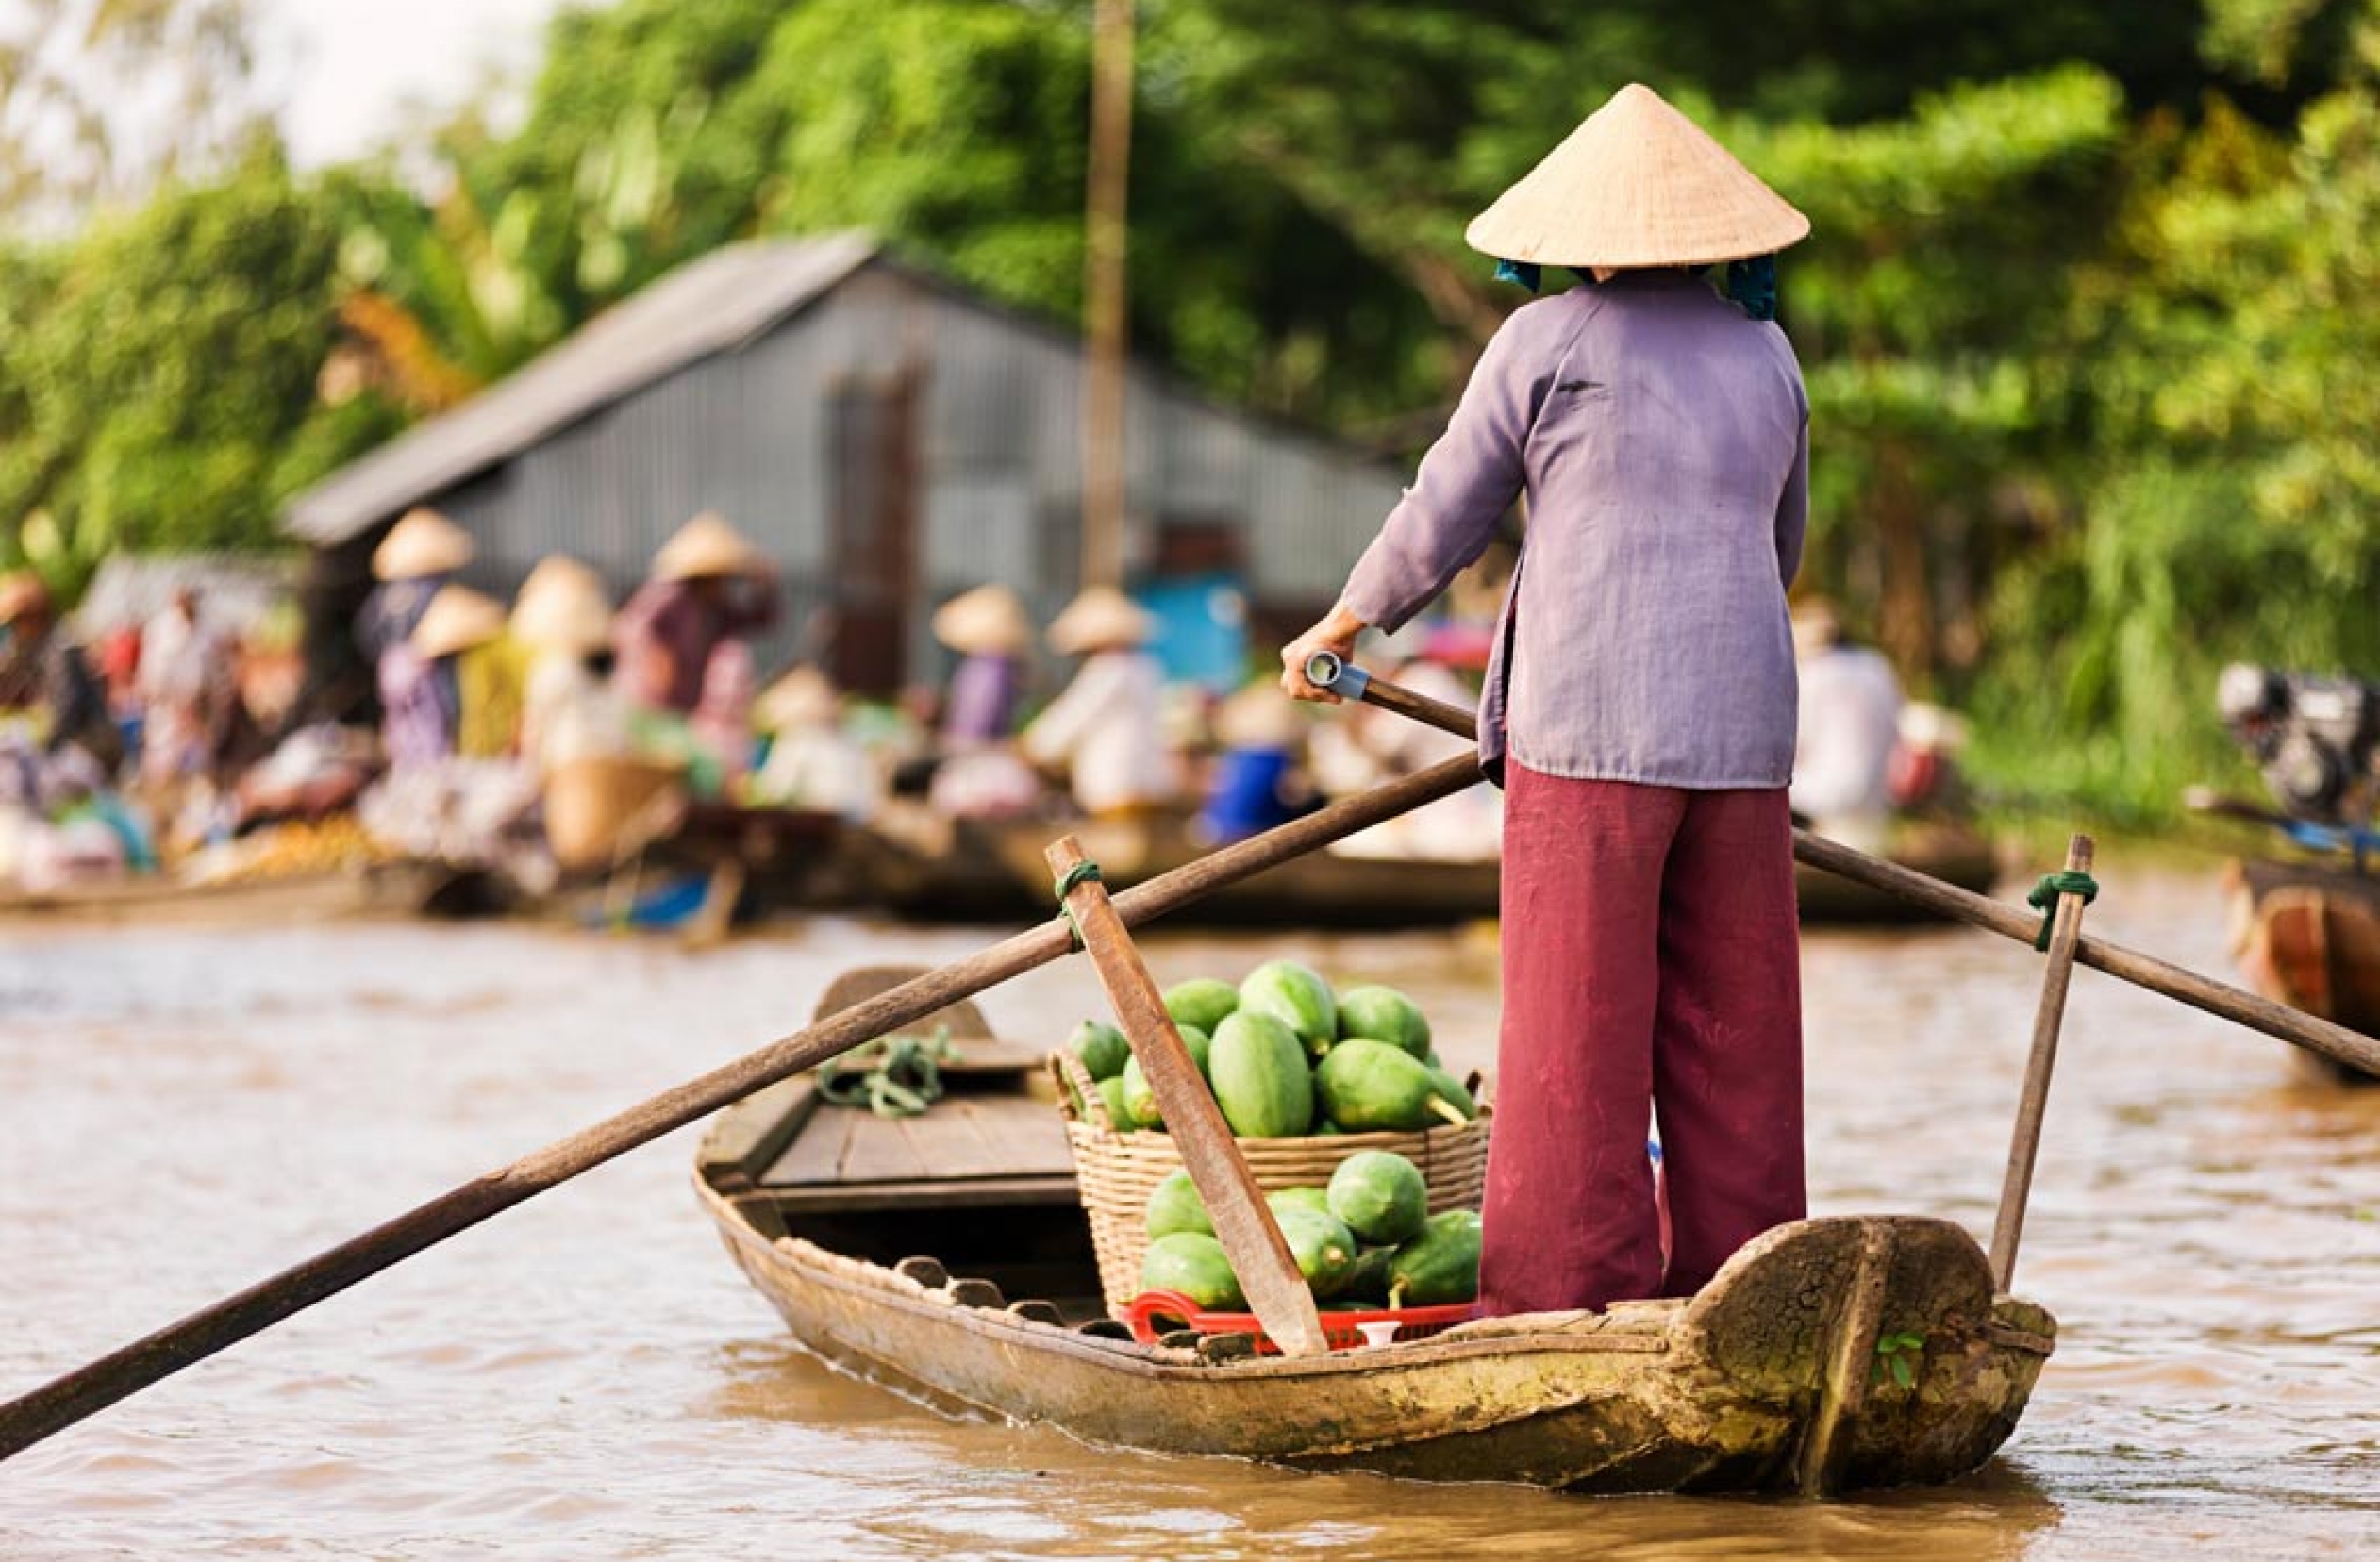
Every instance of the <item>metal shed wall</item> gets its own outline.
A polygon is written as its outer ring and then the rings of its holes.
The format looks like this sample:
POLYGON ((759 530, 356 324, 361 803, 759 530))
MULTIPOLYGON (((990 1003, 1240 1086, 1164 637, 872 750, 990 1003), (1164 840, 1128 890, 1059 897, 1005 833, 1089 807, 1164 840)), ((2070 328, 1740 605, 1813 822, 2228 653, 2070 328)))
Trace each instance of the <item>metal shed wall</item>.
MULTIPOLYGON (((1076 590, 1080 477, 1077 399, 1082 356, 1073 339, 892 266, 869 264, 741 348, 700 360, 637 390, 463 485, 425 498, 480 539, 473 577, 488 589, 509 591, 540 556, 562 551, 596 565, 619 594, 634 587, 655 549, 693 512, 715 508, 766 547, 785 570, 788 615, 759 656, 764 668, 792 658, 802 626, 831 600, 832 480, 827 410, 837 390, 890 381, 909 365, 923 374, 918 447, 918 588, 909 617, 909 677, 937 675, 944 660, 925 630, 930 607, 957 590, 991 579, 1011 585, 1044 621, 1076 590)), ((1241 528, 1251 591, 1260 599, 1327 600, 1399 494, 1398 474, 1309 436, 1222 410, 1141 367, 1133 374, 1126 456, 1133 526, 1125 555, 1137 569, 1152 557, 1158 521, 1171 516, 1241 528)))

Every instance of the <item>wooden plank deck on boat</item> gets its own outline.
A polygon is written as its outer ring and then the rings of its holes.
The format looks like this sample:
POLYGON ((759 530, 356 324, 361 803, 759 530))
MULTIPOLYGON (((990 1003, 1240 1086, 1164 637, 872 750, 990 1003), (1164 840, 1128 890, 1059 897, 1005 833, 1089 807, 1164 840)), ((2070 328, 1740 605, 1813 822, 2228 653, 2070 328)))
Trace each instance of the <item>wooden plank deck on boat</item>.
MULTIPOLYGON (((788 1081, 723 1113, 697 1154, 696 1191, 732 1256, 807 1350, 944 1410, 1047 1423, 1095 1444, 1434 1480, 1506 1481, 1577 1491, 1824 1490, 1949 1480, 1976 1468, 2013 1430, 2054 1340, 2055 1321, 2035 1304, 1994 1293, 1985 1255, 1957 1225, 1916 1217, 1854 1217, 1794 1222, 1751 1243, 1698 1296, 1578 1312, 1476 1320, 1431 1338, 1297 1359, 1252 1354, 1246 1336, 1140 1342, 1105 1311, 1090 1232, 1075 1195, 1056 1105, 1016 1050, 980 1043, 980 1018, 968 1004, 942 1017, 979 1064, 970 1084, 913 1121, 821 1105, 807 1080, 788 1081), (1878 1369, 1885 1341, 1908 1338, 1905 1373, 1878 1369)), ((901 973, 879 972, 821 1012, 858 1001, 901 973)))

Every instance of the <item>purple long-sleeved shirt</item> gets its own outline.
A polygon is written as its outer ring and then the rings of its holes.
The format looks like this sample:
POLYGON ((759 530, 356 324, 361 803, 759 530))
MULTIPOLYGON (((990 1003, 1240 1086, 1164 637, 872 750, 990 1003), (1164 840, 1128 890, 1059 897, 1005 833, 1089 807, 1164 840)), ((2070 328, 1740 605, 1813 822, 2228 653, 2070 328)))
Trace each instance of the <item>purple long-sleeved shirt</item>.
POLYGON ((1496 775, 1506 754, 1540 773, 1705 789, 1786 787, 1796 744, 1796 682, 1785 592, 1799 565, 1807 507, 1807 404, 1792 348, 1775 324, 1753 322, 1697 275, 1635 272, 1535 302, 1511 315, 1488 346, 1445 432, 1351 575, 1341 601, 1371 624, 1394 630, 1482 553, 1515 497, 1526 489, 1528 521, 1521 562, 1503 610, 1479 714, 1483 763, 1496 775))

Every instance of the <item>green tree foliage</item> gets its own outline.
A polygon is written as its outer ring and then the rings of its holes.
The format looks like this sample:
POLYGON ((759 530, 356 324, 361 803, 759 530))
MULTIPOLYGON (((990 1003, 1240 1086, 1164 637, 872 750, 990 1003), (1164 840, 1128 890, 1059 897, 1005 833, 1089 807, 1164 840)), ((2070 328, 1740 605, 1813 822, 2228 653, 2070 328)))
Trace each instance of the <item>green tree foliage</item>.
POLYGON ((1979 695, 2003 754, 2045 750, 2062 756, 2054 779, 2073 792, 2159 805, 2184 781, 2236 764, 2208 717, 2215 673, 2233 658, 2380 676, 2380 618, 2372 608, 2380 571, 2380 395, 2363 368, 2380 354, 2380 319, 2367 302, 2379 276, 2371 239, 2380 228, 2380 17, 2368 17, 2353 34, 2340 87, 2309 104, 2290 137, 2274 137, 2220 105, 2195 127, 2154 126, 2110 255, 2077 279, 2072 368, 2095 421, 2077 456, 2073 513, 2016 561, 2000 582, 1992 674, 1979 695))
POLYGON ((123 205, 144 197, 166 178, 215 175, 231 166, 265 121, 254 85, 251 0, 13 0, 0 14, 0 229, 56 229, 103 206, 123 205))
POLYGON ((270 536, 270 518, 289 487, 387 431, 386 424, 355 430, 356 439, 315 445, 314 472, 291 463, 291 448, 318 415, 317 376, 335 341, 334 240, 311 193, 293 180, 274 147, 260 146, 228 180, 202 188, 168 187, 138 213, 98 223, 63 252, 13 255, 0 272, 0 307, 8 316, 0 359, 0 514, 14 521, 6 546, 70 584, 110 548, 245 546, 270 536))

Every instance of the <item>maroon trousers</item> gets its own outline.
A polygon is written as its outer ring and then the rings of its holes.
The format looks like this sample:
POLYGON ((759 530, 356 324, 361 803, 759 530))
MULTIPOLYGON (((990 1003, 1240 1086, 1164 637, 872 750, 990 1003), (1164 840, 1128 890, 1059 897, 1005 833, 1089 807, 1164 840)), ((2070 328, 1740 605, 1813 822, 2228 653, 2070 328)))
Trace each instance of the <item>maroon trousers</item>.
POLYGON ((1787 793, 1780 789, 1705 791, 1546 776, 1507 762, 1503 858, 1503 1010, 1494 1122, 1485 1199, 1481 1301, 1487 1314, 1601 1307, 1615 1300, 1694 1293, 1745 1240, 1805 1214, 1798 930, 1787 793), (1646 1146, 1649 1122, 1658 1118, 1672 1236, 1665 1267, 1646 1146))

